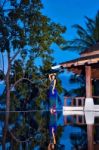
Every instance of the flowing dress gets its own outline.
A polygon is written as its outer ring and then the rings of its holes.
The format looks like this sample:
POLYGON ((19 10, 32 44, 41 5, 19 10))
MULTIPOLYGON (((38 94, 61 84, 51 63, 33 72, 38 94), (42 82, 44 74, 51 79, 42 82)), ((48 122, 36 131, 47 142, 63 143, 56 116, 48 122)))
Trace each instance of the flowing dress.
POLYGON ((57 104, 57 100, 58 96, 56 88, 54 88, 54 94, 52 91, 54 84, 54 80, 52 80, 50 84, 49 92, 48 96, 49 102, 49 107, 52 108, 56 109, 57 104))

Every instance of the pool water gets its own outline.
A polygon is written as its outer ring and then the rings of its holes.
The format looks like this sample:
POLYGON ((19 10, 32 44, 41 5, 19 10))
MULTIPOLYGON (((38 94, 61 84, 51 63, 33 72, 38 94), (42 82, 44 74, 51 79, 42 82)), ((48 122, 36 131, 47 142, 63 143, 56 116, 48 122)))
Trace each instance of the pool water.
POLYGON ((8 117, 9 121, 8 123, 7 120, 7 113, 3 112, 0 113, 0 150, 2 150, 4 145, 6 150, 48 150, 49 145, 53 142, 54 148, 54 149, 59 150, 98 150, 99 148, 99 120, 98 116, 94 119, 94 123, 88 123, 87 124, 85 115, 77 115, 79 114, 74 115, 69 114, 64 115, 62 111, 58 111, 53 114, 52 115, 49 111, 43 110, 41 111, 38 110, 34 111, 30 111, 14 112, 10 112, 8 117), (6 133, 6 139, 4 144, 5 131, 6 133), (54 139, 53 136, 53 132, 54 134, 54 139), (56 142, 53 141, 55 140, 56 142))

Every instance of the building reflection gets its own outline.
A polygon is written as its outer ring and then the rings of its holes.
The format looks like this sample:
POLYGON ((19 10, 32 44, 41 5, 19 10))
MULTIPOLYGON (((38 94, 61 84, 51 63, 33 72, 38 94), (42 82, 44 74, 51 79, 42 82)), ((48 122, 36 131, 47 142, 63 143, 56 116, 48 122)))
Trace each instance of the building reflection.
POLYGON ((75 125, 82 126, 86 126, 87 138, 87 140, 88 150, 98 150, 99 148, 99 112, 91 112, 75 111, 67 111, 63 113, 64 117, 64 125, 75 125))

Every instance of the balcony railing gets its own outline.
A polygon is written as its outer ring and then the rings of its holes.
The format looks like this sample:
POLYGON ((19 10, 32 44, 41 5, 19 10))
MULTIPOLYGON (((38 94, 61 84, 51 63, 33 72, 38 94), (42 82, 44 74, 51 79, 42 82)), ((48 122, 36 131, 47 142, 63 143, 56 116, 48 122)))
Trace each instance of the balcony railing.
POLYGON ((83 115, 72 115, 66 116, 65 114, 64 119, 64 125, 68 125, 69 124, 70 125, 71 124, 84 125, 86 124, 85 120, 85 116, 83 115))
MULTIPOLYGON (((71 106, 84 107, 85 103, 85 97, 64 97, 64 106, 71 106)), ((97 105, 98 104, 99 106, 99 96, 93 96, 94 104, 95 105, 97 105)))
POLYGON ((64 100, 64 106, 82 106, 83 107, 85 103, 85 97, 65 97, 64 100))

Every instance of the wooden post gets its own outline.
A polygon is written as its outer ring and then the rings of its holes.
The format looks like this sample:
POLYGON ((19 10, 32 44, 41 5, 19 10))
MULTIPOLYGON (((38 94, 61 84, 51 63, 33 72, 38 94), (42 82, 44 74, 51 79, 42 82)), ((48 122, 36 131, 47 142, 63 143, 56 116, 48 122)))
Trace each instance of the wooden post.
POLYGON ((64 116, 64 124, 67 125, 67 116, 64 116))
MULTIPOLYGON (((92 86, 91 73, 91 66, 85 66, 86 80, 86 98, 92 98, 92 86)), ((88 146, 88 150, 94 150, 94 143, 93 145, 94 141, 94 137, 93 133, 94 135, 93 130, 93 125, 87 125, 87 132, 88 146)))
POLYGON ((87 132, 88 146, 88 150, 94 150, 94 131, 93 133, 94 129, 93 131, 94 127, 93 125, 87 125, 87 132))
POLYGON ((67 97, 64 97, 64 106, 67 106, 67 97))
POLYGON ((76 106, 79 106, 79 100, 80 99, 76 98, 76 106))
POLYGON ((92 96, 92 86, 91 73, 91 66, 85 66, 86 78, 86 96, 87 98, 91 98, 92 96))

